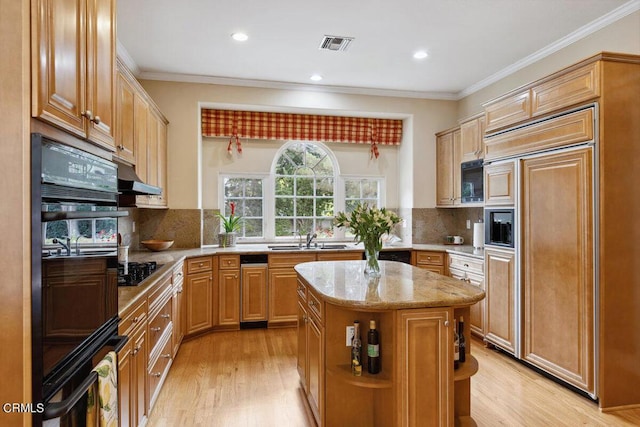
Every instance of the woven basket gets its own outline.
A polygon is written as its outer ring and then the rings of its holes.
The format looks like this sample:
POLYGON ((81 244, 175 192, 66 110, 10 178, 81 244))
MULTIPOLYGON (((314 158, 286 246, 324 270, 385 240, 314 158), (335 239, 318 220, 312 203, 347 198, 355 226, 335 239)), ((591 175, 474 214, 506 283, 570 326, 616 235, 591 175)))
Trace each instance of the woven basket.
POLYGON ((237 233, 233 232, 231 233, 219 233, 218 235, 219 243, 219 247, 234 247, 236 244, 237 237, 237 233))

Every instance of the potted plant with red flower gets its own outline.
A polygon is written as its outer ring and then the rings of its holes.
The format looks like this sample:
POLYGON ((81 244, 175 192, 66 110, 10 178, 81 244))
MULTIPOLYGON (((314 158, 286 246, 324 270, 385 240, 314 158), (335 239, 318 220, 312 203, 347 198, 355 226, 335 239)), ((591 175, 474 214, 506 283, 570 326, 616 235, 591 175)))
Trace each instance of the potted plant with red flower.
POLYGON ((241 216, 235 214, 236 206, 234 202, 229 202, 230 211, 230 215, 227 217, 220 213, 217 214, 221 221, 221 230, 218 236, 219 238, 219 247, 231 247, 236 245, 237 231, 241 230, 241 216))

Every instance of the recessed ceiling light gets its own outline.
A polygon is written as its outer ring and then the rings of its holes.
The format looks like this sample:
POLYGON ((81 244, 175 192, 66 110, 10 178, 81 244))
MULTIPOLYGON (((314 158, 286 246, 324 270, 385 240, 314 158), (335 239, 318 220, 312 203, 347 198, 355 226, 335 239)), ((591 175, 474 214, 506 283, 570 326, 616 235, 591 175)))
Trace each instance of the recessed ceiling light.
POLYGON ((428 57, 428 53, 426 51, 422 50, 421 50, 414 53, 413 56, 416 59, 423 59, 428 57))
POLYGON ((244 41, 248 40, 248 35, 244 33, 238 32, 239 33, 235 33, 231 34, 231 36, 234 40, 239 41, 244 41))
POLYGON ((318 74, 314 74, 309 78, 313 81, 320 81, 324 78, 320 75, 318 74))

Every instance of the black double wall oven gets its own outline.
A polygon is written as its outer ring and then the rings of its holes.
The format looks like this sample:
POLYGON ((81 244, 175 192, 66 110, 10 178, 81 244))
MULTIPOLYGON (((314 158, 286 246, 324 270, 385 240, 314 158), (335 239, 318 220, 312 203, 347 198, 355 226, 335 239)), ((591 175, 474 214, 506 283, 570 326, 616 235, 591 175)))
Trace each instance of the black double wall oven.
POLYGON ((120 350, 127 337, 118 337, 117 258, 117 219, 127 214, 118 210, 117 165, 106 159, 73 147, 61 144, 39 134, 32 134, 31 192, 32 272, 32 318, 33 402, 44 403, 44 414, 34 414, 34 425, 50 424, 66 426, 85 425, 87 391, 97 379, 97 374, 91 370, 111 350, 120 350))

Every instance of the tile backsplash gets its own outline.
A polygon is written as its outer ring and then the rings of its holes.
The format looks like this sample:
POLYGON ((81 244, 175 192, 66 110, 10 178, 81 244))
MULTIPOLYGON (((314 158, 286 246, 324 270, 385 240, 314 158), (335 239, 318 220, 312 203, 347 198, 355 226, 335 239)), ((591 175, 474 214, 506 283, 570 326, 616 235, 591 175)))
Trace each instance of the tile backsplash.
MULTIPOLYGON (((173 248, 198 248, 205 245, 218 245, 219 218, 215 214, 220 211, 213 209, 143 209, 127 208, 129 216, 120 219, 118 228, 125 242, 128 242, 132 250, 141 250, 140 241, 150 239, 163 239, 174 240, 173 248)), ((394 232, 407 244, 436 243, 442 243, 445 236, 450 235, 460 235, 464 237, 466 243, 471 243, 473 229, 466 229, 466 220, 470 219, 473 224, 483 217, 483 208, 417 208, 415 209, 399 209, 398 213, 406 222, 406 227, 399 223, 394 232)))
POLYGON ((483 208, 479 207, 474 208, 417 208, 412 210, 412 243, 416 244, 437 243, 443 243, 444 239, 447 235, 460 235, 465 239, 465 243, 471 244, 473 232, 473 224, 470 229, 466 229, 466 221, 470 220, 472 224, 479 221, 483 218, 483 208))

